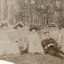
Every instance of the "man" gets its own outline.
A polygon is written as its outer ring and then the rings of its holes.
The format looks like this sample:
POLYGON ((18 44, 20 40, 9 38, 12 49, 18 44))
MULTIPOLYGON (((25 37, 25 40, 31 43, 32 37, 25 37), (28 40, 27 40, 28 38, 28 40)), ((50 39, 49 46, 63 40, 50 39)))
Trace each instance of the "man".
MULTIPOLYGON (((27 35, 28 40, 27 38, 28 42, 27 41, 28 46, 28 52, 32 54, 39 53, 40 54, 44 54, 43 49, 42 47, 40 38, 37 32, 37 27, 35 26, 31 26, 29 30, 30 30, 30 34, 27 35)), ((27 48, 25 47, 23 50, 25 50, 27 48)))
POLYGON ((64 59, 63 56, 59 55, 62 54, 64 55, 64 52, 61 50, 60 49, 58 46, 57 42, 52 38, 50 38, 49 33, 50 32, 44 32, 45 38, 45 39, 41 41, 42 47, 43 45, 44 53, 46 54, 50 54, 50 55, 58 57, 64 59))

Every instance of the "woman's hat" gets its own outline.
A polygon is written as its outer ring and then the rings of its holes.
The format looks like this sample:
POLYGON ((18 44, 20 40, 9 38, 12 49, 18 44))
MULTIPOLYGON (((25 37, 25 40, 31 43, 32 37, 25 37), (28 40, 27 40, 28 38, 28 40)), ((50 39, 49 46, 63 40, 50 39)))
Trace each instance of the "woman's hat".
POLYGON ((20 27, 23 27, 25 25, 21 22, 19 22, 12 28, 17 29, 18 25, 20 27))
POLYGON ((49 31, 45 31, 47 32, 44 32, 44 34, 49 33, 49 31))
POLYGON ((49 27, 55 27, 55 25, 53 24, 49 25, 47 26, 49 27))
POLYGON ((37 32, 38 28, 37 25, 30 25, 29 29, 31 32, 34 28, 37 32))
POLYGON ((4 26, 8 27, 8 23, 5 21, 1 21, 1 22, 0 26, 3 27, 4 26))

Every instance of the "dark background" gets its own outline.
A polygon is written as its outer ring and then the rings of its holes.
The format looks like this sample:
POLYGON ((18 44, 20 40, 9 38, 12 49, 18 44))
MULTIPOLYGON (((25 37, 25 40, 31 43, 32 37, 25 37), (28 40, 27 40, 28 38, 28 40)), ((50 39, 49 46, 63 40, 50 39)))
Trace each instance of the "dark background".
POLYGON ((15 24, 20 21, 22 21, 25 25, 28 24, 32 24, 30 23, 34 24, 33 23, 40 25, 46 25, 52 23, 50 22, 60 23, 64 22, 64 0, 0 0, 0 21, 7 21, 11 23, 11 24, 15 24))

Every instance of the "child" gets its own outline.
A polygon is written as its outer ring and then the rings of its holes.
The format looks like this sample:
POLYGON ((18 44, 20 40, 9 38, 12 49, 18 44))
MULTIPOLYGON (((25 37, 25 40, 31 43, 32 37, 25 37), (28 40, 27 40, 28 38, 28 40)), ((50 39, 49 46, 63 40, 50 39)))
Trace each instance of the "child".
POLYGON ((45 39, 43 41, 42 39, 42 43, 41 41, 44 51, 45 54, 49 54, 53 56, 60 57, 58 58, 64 59, 64 57, 60 55, 60 54, 64 55, 64 52, 61 50, 60 49, 58 46, 58 43, 52 38, 50 38, 49 33, 50 32, 45 32, 44 35, 45 35, 45 39))

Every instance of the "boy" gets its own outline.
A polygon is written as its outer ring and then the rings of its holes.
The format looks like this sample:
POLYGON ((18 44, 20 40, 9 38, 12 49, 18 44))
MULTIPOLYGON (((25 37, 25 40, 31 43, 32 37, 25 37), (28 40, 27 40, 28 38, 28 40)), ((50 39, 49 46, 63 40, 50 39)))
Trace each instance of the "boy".
POLYGON ((60 54, 63 54, 64 55, 64 52, 62 50, 60 50, 60 48, 58 46, 57 42, 53 38, 50 38, 50 36, 49 36, 49 32, 44 32, 45 38, 44 40, 43 39, 41 43, 42 43, 42 46, 43 46, 44 52, 45 54, 49 54, 53 56, 55 56, 61 58, 61 59, 64 59, 64 57, 60 55, 60 54), (59 53, 61 53, 59 54, 59 53))

